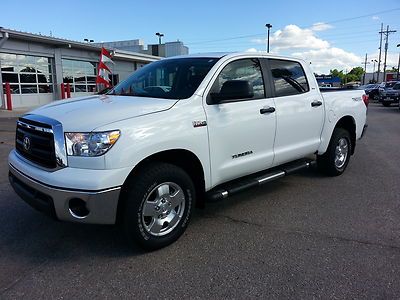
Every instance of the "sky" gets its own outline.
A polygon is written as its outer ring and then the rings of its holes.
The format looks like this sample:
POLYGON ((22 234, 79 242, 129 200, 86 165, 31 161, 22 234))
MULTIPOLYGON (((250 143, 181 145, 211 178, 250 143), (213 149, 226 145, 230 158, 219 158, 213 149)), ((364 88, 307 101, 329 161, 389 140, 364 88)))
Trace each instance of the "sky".
POLYGON ((183 41, 189 48, 190 53, 246 51, 265 51, 267 31, 265 24, 272 23, 270 42, 270 48, 272 53, 299 57, 311 62, 312 67, 316 73, 327 73, 334 68, 349 72, 353 67, 362 66, 367 52, 368 60, 367 71, 371 72, 373 67, 372 59, 377 59, 379 52, 379 34, 381 23, 398 32, 389 35, 388 62, 388 69, 397 65, 400 48, 395 47, 400 43, 400 0, 362 1, 341 0, 329 1, 275 1, 271 0, 237 1, 200 0, 194 1, 155 0, 149 1, 138 0, 134 1, 52 1, 48 0, 38 1, 15 0, 2 2, 0 26, 11 29, 46 35, 81 41, 86 38, 92 39, 96 42, 135 39, 140 38, 147 44, 158 43, 157 31, 165 34, 163 41, 183 41))

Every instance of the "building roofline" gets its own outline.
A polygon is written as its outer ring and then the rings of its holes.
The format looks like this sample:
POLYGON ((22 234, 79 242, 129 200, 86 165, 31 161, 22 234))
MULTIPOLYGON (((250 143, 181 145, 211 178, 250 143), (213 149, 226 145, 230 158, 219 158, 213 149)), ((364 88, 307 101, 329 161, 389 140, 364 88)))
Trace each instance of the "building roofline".
POLYGON ((112 49, 113 55, 113 57, 117 58, 126 59, 136 58, 137 60, 148 61, 154 61, 159 60, 164 58, 162 57, 160 57, 146 54, 134 52, 123 50, 118 49, 114 49, 113 51, 112 49))
MULTIPOLYGON (((54 45, 58 46, 62 48, 68 48, 83 49, 91 51, 100 52, 102 47, 100 46, 87 43, 60 38, 37 34, 8 29, 0 27, 0 33, 7 33, 9 38, 12 38, 26 41, 39 42, 47 44, 54 45)), ((119 49, 113 49, 116 58, 127 59, 127 60, 134 59, 146 62, 155 61, 161 59, 160 57, 145 54, 134 52, 118 50, 119 49)))
POLYGON ((102 48, 101 47, 95 46, 90 44, 77 41, 60 38, 44 35, 31 33, 8 29, 0 27, 0 33, 8 33, 10 38, 32 41, 40 42, 49 44, 56 45, 64 46, 68 48, 74 47, 82 49, 86 49, 96 51, 102 48))

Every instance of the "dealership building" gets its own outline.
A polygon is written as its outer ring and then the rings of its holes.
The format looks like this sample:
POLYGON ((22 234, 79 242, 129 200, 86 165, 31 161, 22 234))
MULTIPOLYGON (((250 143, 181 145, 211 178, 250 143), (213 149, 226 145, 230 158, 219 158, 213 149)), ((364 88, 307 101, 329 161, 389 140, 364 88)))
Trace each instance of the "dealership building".
MULTIPOLYGON (((93 94, 96 88, 95 82, 100 54, 101 46, 42 35, 11 30, 0 27, 0 83, 3 87, 0 91, 0 105, 3 110, 7 107, 6 84, 10 88, 12 109, 25 109, 42 105, 61 98, 61 83, 70 86, 71 97, 93 94)), ((113 74, 109 77, 114 85, 125 78, 131 73, 146 64, 161 59, 161 57, 147 54, 118 49, 109 49, 112 50, 114 64, 108 65, 113 74)))

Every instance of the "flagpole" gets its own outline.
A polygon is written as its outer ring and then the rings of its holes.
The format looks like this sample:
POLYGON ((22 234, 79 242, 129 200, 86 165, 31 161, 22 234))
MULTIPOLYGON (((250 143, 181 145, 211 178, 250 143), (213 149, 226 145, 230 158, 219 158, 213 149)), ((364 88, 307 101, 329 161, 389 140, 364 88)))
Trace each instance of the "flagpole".
POLYGON ((100 59, 98 65, 96 80, 96 85, 97 91, 98 93, 102 91, 104 89, 108 87, 111 87, 109 75, 113 74, 110 69, 105 63, 108 62, 114 64, 114 63, 111 58, 112 58, 110 52, 103 47, 101 48, 100 59))

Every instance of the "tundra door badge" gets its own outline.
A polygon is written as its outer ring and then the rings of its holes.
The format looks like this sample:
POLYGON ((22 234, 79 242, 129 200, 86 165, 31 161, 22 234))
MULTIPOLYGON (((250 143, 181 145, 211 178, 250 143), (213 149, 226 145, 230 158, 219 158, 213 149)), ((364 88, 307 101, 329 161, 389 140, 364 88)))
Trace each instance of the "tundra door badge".
POLYGON ((200 127, 207 126, 207 122, 204 120, 202 121, 193 121, 192 123, 194 128, 200 127))

